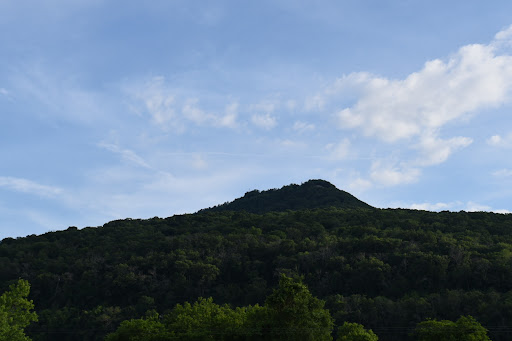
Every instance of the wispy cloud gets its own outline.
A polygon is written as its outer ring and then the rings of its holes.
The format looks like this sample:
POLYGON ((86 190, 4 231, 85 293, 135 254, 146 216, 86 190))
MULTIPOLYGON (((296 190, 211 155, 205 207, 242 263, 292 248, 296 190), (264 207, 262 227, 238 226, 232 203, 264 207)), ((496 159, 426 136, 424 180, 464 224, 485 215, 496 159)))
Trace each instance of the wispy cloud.
POLYGON ((152 78, 141 86, 133 86, 129 87, 128 92, 138 101, 142 102, 143 108, 136 111, 141 114, 146 114, 150 116, 153 123, 163 130, 173 129, 178 132, 184 132, 190 123, 197 126, 236 128, 238 126, 237 119, 239 106, 237 102, 228 103, 223 109, 216 113, 214 109, 208 110, 203 109, 200 105, 200 98, 187 96, 182 93, 183 91, 171 88, 164 77, 159 76, 152 78))
POLYGON ((365 191, 373 187, 373 183, 367 179, 361 178, 362 177, 358 177, 354 179, 348 184, 348 189, 355 192, 356 193, 360 193, 365 191))
POLYGON ((26 179, 22 178, 0 176, 0 188, 4 188, 9 190, 31 194, 46 197, 55 197, 64 192, 61 188, 45 185, 40 184, 31 180, 26 179))
POLYGON ((484 205, 474 202, 469 201, 466 205, 466 209, 465 210, 469 212, 477 212, 484 211, 489 212, 500 213, 505 214, 512 213, 511 211, 504 209, 495 209, 487 205, 484 205))
POLYGON ((346 159, 349 155, 351 148, 351 143, 349 139, 348 138, 344 138, 341 142, 337 143, 333 143, 329 144, 325 147, 329 153, 329 158, 333 160, 341 160, 346 159))
POLYGON ((491 136, 487 141, 488 144, 495 147, 506 148, 512 148, 512 133, 510 133, 505 136, 497 135, 495 135, 491 136))
POLYGON ((460 201, 453 202, 446 202, 430 203, 426 202, 422 203, 416 203, 409 205, 404 206, 413 209, 431 211, 439 211, 443 210, 454 211, 480 212, 482 211, 487 212, 501 213, 504 214, 511 213, 511 211, 504 209, 495 209, 490 206, 471 201, 465 203, 460 201))
POLYGON ((445 162, 453 152, 468 146, 474 141, 470 138, 466 137, 456 137, 448 139, 442 139, 430 134, 425 134, 420 140, 416 147, 420 150, 420 157, 417 162, 420 166, 427 166, 439 164, 445 162))
POLYGON ((492 172, 492 175, 496 177, 512 177, 512 169, 502 169, 492 172))
POLYGON ((315 129, 315 125, 311 123, 308 123, 300 121, 296 121, 293 125, 293 130, 296 131, 300 134, 311 131, 314 131, 315 129))
POLYGON ((418 168, 410 167, 404 164, 396 164, 384 162, 380 160, 377 160, 372 163, 370 175, 371 180, 376 184, 384 186, 393 186, 413 183, 417 181, 421 173, 421 172, 418 168))
POLYGON ((97 145, 100 147, 111 152, 118 154, 125 160, 136 165, 146 168, 150 169, 152 168, 143 158, 138 155, 133 151, 128 149, 121 149, 118 145, 110 143, 102 142, 97 145))
POLYGON ((267 114, 260 115, 262 114, 256 114, 251 116, 251 122, 258 127, 268 130, 272 129, 272 128, 276 127, 277 123, 277 121, 276 117, 272 116, 270 115, 272 114, 267 113, 267 114))
POLYGON ((225 115, 221 117, 218 121, 218 125, 227 127, 232 128, 236 128, 238 125, 237 121, 239 105, 237 102, 233 102, 229 104, 228 104, 225 109, 225 115))
POLYGON ((412 209, 430 211, 434 211, 447 210, 454 205, 447 203, 439 202, 437 203, 418 203, 410 205, 411 210, 412 209))
POLYGON ((183 118, 193 122, 197 125, 204 125, 216 127, 224 127, 233 128, 237 127, 237 117, 238 103, 232 103, 226 106, 225 110, 225 114, 222 116, 213 114, 213 113, 205 111, 199 107, 199 100, 196 98, 192 99, 187 99, 182 109, 183 118))
POLYGON ((178 127, 175 99, 176 95, 169 89, 165 88, 165 78, 160 76, 158 77, 153 77, 140 88, 132 89, 128 90, 134 95, 135 99, 142 101, 144 106, 144 111, 148 113, 154 123, 164 129, 167 129, 169 126, 174 127, 178 127))
POLYGON ((104 120, 112 117, 112 113, 107 114, 108 110, 107 102, 102 94, 84 88, 74 82, 70 76, 60 74, 55 70, 51 70, 37 64, 33 64, 20 69, 11 76, 11 83, 18 97, 29 103, 37 103, 38 111, 39 115, 56 117, 61 119, 89 124, 104 120))

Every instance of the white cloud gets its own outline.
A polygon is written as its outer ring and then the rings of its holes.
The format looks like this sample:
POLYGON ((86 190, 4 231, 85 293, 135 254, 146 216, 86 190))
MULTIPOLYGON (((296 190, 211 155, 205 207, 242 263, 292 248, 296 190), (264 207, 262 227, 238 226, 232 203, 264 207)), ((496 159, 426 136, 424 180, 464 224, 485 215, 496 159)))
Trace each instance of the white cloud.
POLYGON ((459 201, 445 203, 441 202, 435 203, 427 203, 429 202, 421 203, 416 203, 409 205, 405 205, 406 207, 408 206, 412 209, 431 211, 439 211, 443 210, 456 211, 477 212, 481 211, 499 213, 512 213, 508 210, 504 209, 494 209, 490 206, 481 204, 471 201, 464 203, 459 201))
POLYGON ((176 119, 175 96, 171 90, 165 88, 165 77, 154 77, 146 83, 143 89, 136 91, 135 96, 138 99, 143 101, 146 110, 151 117, 154 123, 165 129, 168 125, 175 126, 177 125, 176 119))
POLYGON ((438 202, 440 203, 425 203, 413 204, 409 207, 412 209, 421 210, 431 211, 435 211, 448 210, 452 205, 453 204, 438 202))
POLYGON ((61 188, 39 184, 33 181, 26 179, 22 178, 10 177, 6 177, 0 176, 0 187, 19 192, 27 193, 47 197, 55 197, 59 195, 63 192, 61 188))
POLYGON ((385 186, 392 186, 404 184, 408 184, 413 183, 417 181, 421 173, 419 169, 412 167, 408 167, 404 165, 385 164, 381 161, 374 161, 371 167, 370 178, 376 183, 385 186))
POLYGON ((196 99, 188 99, 183 107, 182 112, 183 116, 187 119, 192 121, 199 125, 204 123, 205 121, 212 120, 212 115, 210 114, 205 113, 204 111, 197 107, 198 100, 196 99))
POLYGON ((300 121, 296 121, 293 126, 293 130, 298 132, 299 133, 304 133, 306 132, 315 130, 315 125, 311 123, 308 123, 300 121))
POLYGON ((190 99, 186 101, 186 102, 182 110, 182 113, 185 119, 192 121, 198 125, 204 125, 206 124, 217 127, 224 127, 233 128, 237 127, 237 120, 238 103, 232 103, 226 106, 224 116, 217 116, 211 113, 207 113, 198 107, 198 99, 190 99))
POLYGON ((497 33, 495 36, 493 44, 498 47, 501 47, 501 45, 506 45, 504 46, 510 45, 510 44, 512 40, 512 25, 509 26, 509 27, 497 33))
POLYGON ((354 106, 341 110, 338 114, 340 127, 359 128, 368 136, 375 136, 387 142, 392 142, 435 131, 447 123, 483 107, 496 106, 506 102, 512 86, 512 55, 497 55, 493 45, 474 44, 463 47, 447 61, 433 60, 426 63, 422 70, 411 74, 403 80, 393 80, 366 74, 347 77, 345 81, 352 82, 357 79, 356 83, 363 86, 362 96, 354 106))
POLYGON ((273 113, 277 108, 278 108, 279 104, 277 101, 271 100, 265 100, 258 103, 250 105, 250 109, 254 111, 263 112, 269 114, 273 113))
POLYGON ((421 159, 417 161, 419 165, 426 166, 439 164, 447 160, 450 155, 457 150, 466 147, 472 143, 472 139, 465 137, 456 137, 444 140, 432 135, 421 136, 418 146, 417 147, 421 152, 421 159))
POLYGON ((9 95, 9 92, 4 88, 0 88, 0 95, 7 96, 9 95))
POLYGON ((218 125, 231 128, 235 128, 237 125, 237 120, 239 104, 235 102, 226 106, 225 113, 225 115, 221 117, 218 121, 218 125))
POLYGON ((373 183, 369 180, 358 177, 352 181, 348 184, 348 189, 356 193, 360 193, 373 187, 373 183))
POLYGON ((330 144, 326 145, 326 149, 328 150, 330 154, 329 157, 334 160, 341 160, 345 159, 349 155, 351 148, 351 143, 349 139, 345 137, 342 141, 336 144, 330 144))
POLYGON ((291 100, 286 101, 285 105, 288 110, 291 111, 295 110, 297 106, 297 104, 295 100, 289 99, 291 100))
POLYGON ((503 169, 492 172, 494 173, 491 174, 496 177, 512 177, 512 170, 510 169, 503 169))
POLYGON ((130 162, 142 167, 150 169, 152 168, 144 159, 131 150, 127 149, 123 149, 118 146, 114 144, 102 142, 98 144, 98 146, 114 153, 120 154, 123 159, 130 162))
POLYGON ((488 211, 492 211, 492 209, 490 206, 479 204, 471 201, 467 203, 466 208, 465 210, 469 212, 488 211))
POLYGON ((326 104, 326 100, 324 96, 318 94, 311 97, 308 97, 305 101, 304 105, 304 109, 307 111, 316 111, 323 110, 326 104))
POLYGON ((237 117, 238 103, 232 103, 226 106, 224 110, 224 115, 218 115, 211 111, 206 111, 199 106, 199 99, 192 97, 184 98, 182 91, 172 89, 167 85, 164 77, 159 76, 151 79, 141 88, 135 87, 127 92, 134 94, 135 99, 142 101, 143 105, 143 110, 135 110, 138 112, 146 112, 150 116, 152 121, 164 131, 172 128, 179 132, 183 132, 189 123, 192 123, 199 126, 205 126, 235 128, 237 127, 237 117))
POLYGON ((494 146, 498 146, 503 143, 503 140, 501 136, 499 135, 495 135, 491 137, 487 140, 487 143, 494 146))
POLYGON ((259 127, 264 129, 269 130, 273 128, 277 125, 277 119, 268 113, 263 115, 257 115, 259 114, 252 115, 251 120, 253 124, 259 127))
POLYGON ((487 141, 488 144, 495 147, 507 148, 511 148, 512 146, 512 133, 509 133, 509 134, 503 137, 499 135, 495 135, 490 137, 487 141))
POLYGON ((205 169, 208 167, 208 163, 206 161, 200 154, 197 154, 193 156, 192 163, 192 167, 196 169, 205 169))
MULTIPOLYGON (((342 95, 347 91, 357 92, 357 101, 353 105, 339 110, 336 115, 340 129, 357 129, 367 136, 376 138, 391 143, 403 140, 407 141, 406 148, 418 150, 417 160, 407 163, 422 167, 438 164, 446 161, 454 152, 472 144, 472 138, 459 136, 447 138, 439 137, 441 128, 450 122, 467 116, 481 108, 498 106, 509 101, 512 85, 512 55, 500 54, 499 47, 512 41, 512 26, 496 35, 495 39, 488 45, 476 44, 464 46, 446 61, 437 59, 427 62, 422 69, 409 75, 403 79, 389 79, 362 72, 350 74, 339 79, 319 97, 310 99, 311 103, 324 103, 327 99, 342 95)), ((392 167, 378 170, 375 164, 372 168, 372 178, 376 181, 389 184, 414 182, 419 174, 419 170, 411 167, 401 170, 392 167)), ((512 133, 510 137, 504 138, 497 135, 489 139, 488 144, 499 146, 512 146, 512 133)))
POLYGON ((275 144, 273 148, 275 152, 287 153, 291 151, 292 150, 297 151, 301 150, 301 153, 306 150, 307 150, 308 145, 304 141, 287 139, 277 139, 275 144))
MULTIPOLYGON (((446 60, 437 59, 426 62, 423 68, 401 79, 390 79, 365 72, 352 73, 337 80, 322 92, 307 99, 305 106, 307 110, 322 110, 331 104, 342 103, 355 98, 355 102, 350 105, 344 104, 335 114, 340 129, 353 129, 362 132, 365 136, 375 138, 388 143, 395 143, 397 149, 416 151, 416 156, 398 163, 373 162, 370 172, 370 180, 375 184, 390 186, 416 182, 421 174, 421 168, 446 162, 453 153, 470 145, 474 141, 469 137, 459 136, 441 137, 441 130, 446 124, 468 117, 481 108, 495 107, 509 102, 512 89, 512 56, 502 51, 502 47, 512 42, 512 26, 497 34, 490 44, 476 44, 464 46, 446 60), (401 146, 396 143, 404 141, 401 146)), ((512 134, 507 139, 496 135, 488 141, 490 145, 512 146, 512 134)), ((400 155, 411 155, 401 152, 400 155)))

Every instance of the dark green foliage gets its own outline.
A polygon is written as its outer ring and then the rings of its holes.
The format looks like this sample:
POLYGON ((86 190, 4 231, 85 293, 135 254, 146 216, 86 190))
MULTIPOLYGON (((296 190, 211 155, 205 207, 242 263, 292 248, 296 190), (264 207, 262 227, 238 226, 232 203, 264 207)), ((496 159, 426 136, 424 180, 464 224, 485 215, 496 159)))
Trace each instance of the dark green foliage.
POLYGON ((333 321, 328 310, 324 309, 324 302, 315 297, 313 297, 307 288, 301 281, 297 281, 282 274, 280 279, 278 288, 274 290, 272 294, 268 296, 265 302, 265 307, 268 311, 268 320, 266 328, 270 337, 265 339, 278 340, 284 340, 325 341, 332 340, 331 334, 333 327, 333 321))
POLYGON ((167 329, 179 340, 195 340, 199 341, 206 340, 244 340, 248 332, 246 328, 247 316, 251 314, 251 309, 260 309, 259 307, 239 308, 233 309, 226 305, 221 306, 214 303, 212 298, 206 299, 200 298, 193 304, 186 302, 183 305, 179 304, 168 314, 164 318, 164 323, 167 329))
POLYGON ((282 187, 281 189, 273 189, 265 191, 254 190, 246 193, 243 197, 222 205, 203 210, 201 211, 244 211, 258 214, 276 211, 311 209, 327 207, 350 208, 372 208, 371 206, 359 200, 347 192, 339 190, 335 186, 328 182, 323 180, 310 180, 300 185, 294 184, 282 187))
POLYGON ((165 341, 175 339, 175 335, 168 332, 163 324, 158 320, 158 314, 155 314, 146 318, 123 321, 115 333, 108 334, 104 341, 165 341))
POLYGON ((311 295, 306 286, 300 281, 294 280, 283 275, 280 280, 279 285, 267 299, 264 307, 257 305, 233 309, 227 305, 220 306, 214 303, 212 298, 206 299, 200 298, 194 303, 177 304, 160 322, 157 314, 153 314, 151 318, 123 321, 118 329, 106 337, 105 341, 135 341, 144 340, 161 341, 170 340, 197 341, 278 340, 294 340, 315 341, 332 340, 331 333, 333 326, 333 321, 327 310, 323 309, 324 303, 311 295))
POLYGON ((414 340, 409 335, 418 323, 428 318, 455 321, 462 315, 472 315, 487 328, 493 341, 512 340, 512 216, 480 212, 431 212, 395 209, 329 208, 253 214, 243 211, 207 212, 144 220, 129 219, 113 221, 98 228, 72 229, 15 239, 4 239, 0 244, 0 293, 20 277, 29 280, 32 286, 31 297, 35 302, 40 321, 27 327, 27 334, 35 340, 101 340, 123 321, 141 317, 147 310, 155 310, 164 315, 168 309, 184 302, 195 302, 198 297, 211 297, 220 305, 240 306, 262 305, 278 284, 280 273, 293 278, 302 276, 312 295, 324 301, 338 326, 346 321, 357 322, 374 331, 381 340, 414 340))
POLYGON ((356 323, 344 322, 342 326, 339 327, 337 332, 338 334, 337 341, 378 341, 378 338, 372 330, 366 330, 363 325, 356 323))
POLYGON ((440 321, 434 320, 429 320, 419 323, 416 328, 414 334, 418 341, 491 341, 487 335, 487 330, 471 316, 462 316, 455 322, 444 320, 440 321))

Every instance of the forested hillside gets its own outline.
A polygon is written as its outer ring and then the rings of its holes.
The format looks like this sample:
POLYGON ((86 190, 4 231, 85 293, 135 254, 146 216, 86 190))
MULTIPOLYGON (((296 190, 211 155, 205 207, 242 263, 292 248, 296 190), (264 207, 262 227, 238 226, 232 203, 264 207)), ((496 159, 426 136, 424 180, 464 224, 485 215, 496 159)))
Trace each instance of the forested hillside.
POLYGON ((242 197, 226 203, 210 208, 202 210, 199 212, 242 211, 261 214, 276 211, 296 210, 307 209, 315 209, 327 207, 350 208, 373 208, 369 205, 361 201, 347 192, 337 189, 333 184, 323 180, 309 180, 301 185, 293 184, 277 189, 272 189, 264 191, 255 190, 248 192, 242 197))
MULTIPOLYGON (((377 209, 364 205, 348 208, 338 204, 302 209, 302 204, 277 210, 281 203, 301 201, 292 198, 306 189, 302 186, 285 187, 289 197, 254 199, 265 213, 251 213, 242 208, 230 206, 232 210, 207 210, 193 214, 143 220, 128 219, 109 222, 102 227, 79 230, 75 228, 17 239, 4 239, 0 244, 0 293, 21 278, 28 280, 32 287, 30 295, 40 319, 26 331, 35 340, 101 340, 124 320, 143 317, 148 311, 168 312, 178 304, 197 301, 199 297, 212 297, 215 303, 235 307, 262 304, 277 286, 281 274, 294 278, 302 277, 312 294, 324 301, 337 327, 346 322, 357 322, 373 330, 380 340, 415 340, 410 334, 418 323, 428 318, 456 321, 462 315, 471 315, 487 328, 492 340, 512 340, 512 215, 477 212, 432 212, 397 209, 377 209)), ((271 195, 280 191, 254 193, 248 196, 271 195)))

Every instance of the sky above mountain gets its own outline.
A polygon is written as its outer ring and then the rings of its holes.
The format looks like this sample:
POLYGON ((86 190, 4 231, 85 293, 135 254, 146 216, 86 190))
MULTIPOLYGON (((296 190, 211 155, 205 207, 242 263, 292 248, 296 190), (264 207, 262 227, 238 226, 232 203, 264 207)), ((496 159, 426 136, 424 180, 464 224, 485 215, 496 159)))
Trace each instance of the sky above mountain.
POLYGON ((68 0, 36 1, 0 1, 0 238, 38 234, 71 226, 96 226, 117 218, 146 218, 191 212, 228 201, 256 188, 262 190, 322 178, 373 206, 442 210, 491 211, 503 213, 512 211, 512 2, 508 1, 321 1, 198 1, 192 0, 138 1, 68 0))

